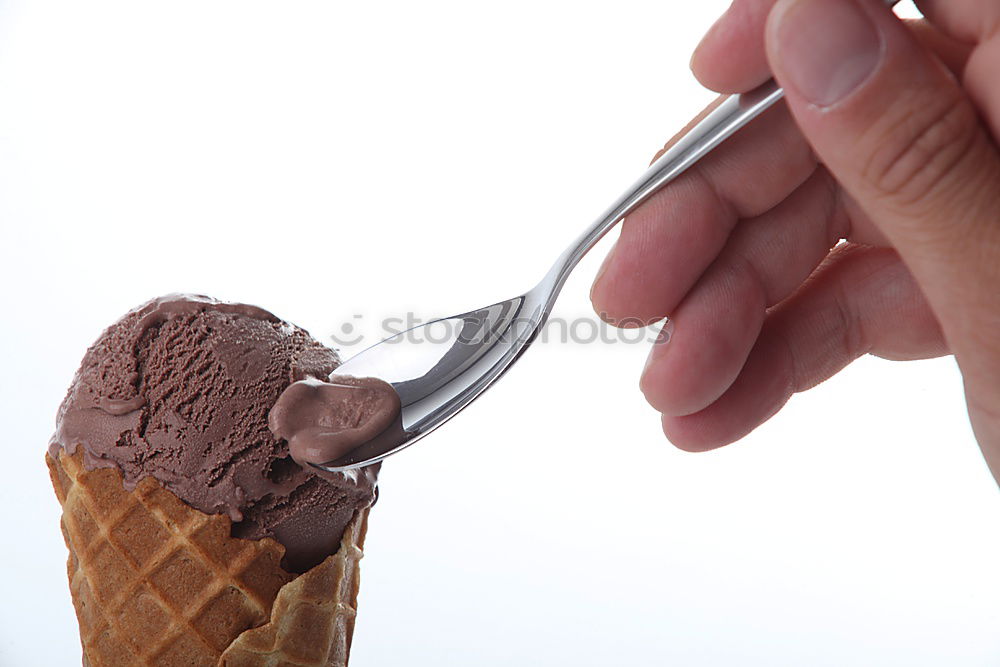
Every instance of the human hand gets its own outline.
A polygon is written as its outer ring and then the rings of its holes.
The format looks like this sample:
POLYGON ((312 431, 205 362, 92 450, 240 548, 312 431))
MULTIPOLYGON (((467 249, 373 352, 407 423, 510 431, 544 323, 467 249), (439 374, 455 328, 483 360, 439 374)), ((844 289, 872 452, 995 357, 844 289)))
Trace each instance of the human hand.
POLYGON ((962 372, 971 424, 993 474, 1000 482, 1000 152, 1000 4, 991 0, 926 0, 918 3, 927 20, 902 23, 878 0, 736 0, 697 48, 691 67, 703 84, 720 92, 748 91, 773 75, 785 89, 787 102, 763 115, 643 205, 623 223, 621 235, 598 274, 591 295, 596 310, 610 323, 649 323, 669 315, 663 342, 654 346, 639 384, 648 401, 661 413, 664 433, 680 449, 703 452, 738 440, 775 414, 793 393, 813 387, 865 353, 904 361, 953 353, 962 372))

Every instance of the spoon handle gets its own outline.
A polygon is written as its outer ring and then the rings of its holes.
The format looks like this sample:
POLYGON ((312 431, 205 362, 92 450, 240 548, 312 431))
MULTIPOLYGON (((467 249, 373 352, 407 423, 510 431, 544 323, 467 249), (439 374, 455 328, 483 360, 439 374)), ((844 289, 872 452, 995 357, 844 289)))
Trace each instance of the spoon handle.
POLYGON ((751 92, 728 96, 659 157, 636 182, 607 209, 558 259, 543 282, 552 292, 553 301, 569 274, 582 258, 615 224, 634 210, 660 189, 672 181, 725 140, 782 98, 785 93, 772 79, 751 92))
MULTIPOLYGON (((569 274, 587 252, 619 221, 630 213, 661 188, 672 181, 725 140, 784 97, 784 90, 772 79, 750 92, 728 96, 695 125, 648 168, 646 172, 599 217, 559 258, 539 286, 550 294, 542 311, 548 312, 569 274)), ((893 7, 899 0, 883 0, 887 6, 893 7)))

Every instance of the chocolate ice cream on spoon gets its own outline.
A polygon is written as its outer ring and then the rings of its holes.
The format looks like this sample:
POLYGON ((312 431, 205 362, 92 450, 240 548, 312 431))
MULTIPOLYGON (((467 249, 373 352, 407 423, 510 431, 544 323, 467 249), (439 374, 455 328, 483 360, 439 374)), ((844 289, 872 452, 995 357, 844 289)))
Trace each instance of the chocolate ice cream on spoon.
POLYGON ((405 437, 400 431, 400 398, 391 385, 377 378, 356 378, 335 373, 325 380, 312 377, 293 383, 280 396, 269 414, 269 427, 274 434, 287 440, 292 458, 302 465, 320 464, 340 458, 392 428, 393 433, 405 437))

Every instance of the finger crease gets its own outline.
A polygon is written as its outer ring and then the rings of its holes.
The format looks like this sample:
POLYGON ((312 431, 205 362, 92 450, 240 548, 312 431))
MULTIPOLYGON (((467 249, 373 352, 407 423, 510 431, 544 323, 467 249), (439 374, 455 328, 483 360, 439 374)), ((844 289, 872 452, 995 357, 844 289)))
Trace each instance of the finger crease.
POLYGON ((787 335, 782 332, 779 327, 774 327, 774 336, 780 341, 785 352, 787 371, 787 394, 790 395, 805 390, 800 384, 799 363, 793 347, 787 335))
POLYGON ((829 195, 827 199, 828 203, 825 214, 826 220, 827 241, 828 247, 833 247, 841 240, 848 237, 851 232, 852 223, 846 212, 847 208, 844 199, 844 192, 828 170, 823 169, 822 177, 829 195))
POLYGON ((700 170, 695 170, 687 172, 692 178, 696 179, 700 185, 706 189, 712 196, 716 205, 720 207, 724 215, 723 219, 734 220, 739 220, 741 216, 735 205, 727 198, 723 196, 717 185, 700 170))
POLYGON ((755 286, 762 295, 765 305, 772 304, 776 298, 769 294, 768 283, 764 278, 756 264, 746 256, 741 253, 734 252, 731 258, 735 266, 745 274, 751 284, 755 286))
POLYGON ((842 282, 838 280, 834 286, 833 304, 840 322, 841 334, 841 343, 845 362, 849 362, 867 352, 865 340, 864 324, 855 315, 849 304, 850 302, 844 289, 842 282))
POLYGON ((963 99, 953 94, 934 115, 922 120, 918 112, 911 112, 895 126, 895 133, 899 136, 915 123, 922 121, 922 125, 891 154, 876 155, 870 164, 867 174, 883 195, 890 197, 899 205, 911 206, 927 198, 928 194, 936 190, 955 165, 966 156, 967 151, 977 138, 977 125, 971 109, 963 99))

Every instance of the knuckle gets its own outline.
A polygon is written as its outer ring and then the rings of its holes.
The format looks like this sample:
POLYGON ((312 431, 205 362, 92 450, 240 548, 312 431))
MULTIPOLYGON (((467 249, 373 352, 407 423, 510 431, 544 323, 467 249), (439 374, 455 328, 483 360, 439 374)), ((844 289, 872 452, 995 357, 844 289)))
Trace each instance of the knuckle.
POLYGON ((910 110, 904 117, 895 119, 876 141, 876 148, 865 165, 863 176, 879 196, 908 209, 933 200, 943 189, 954 183, 956 168, 971 151, 978 133, 978 120, 974 109, 960 93, 956 91, 940 98, 906 105, 910 110))

